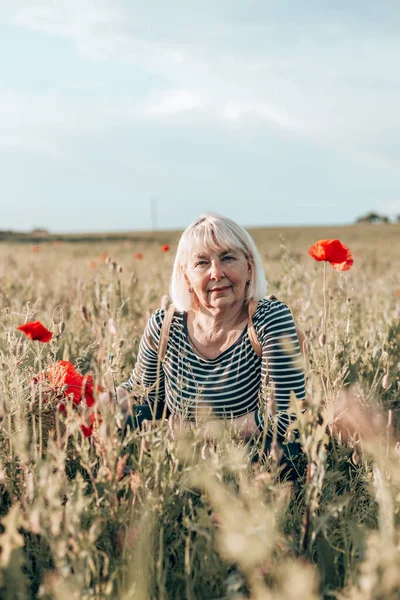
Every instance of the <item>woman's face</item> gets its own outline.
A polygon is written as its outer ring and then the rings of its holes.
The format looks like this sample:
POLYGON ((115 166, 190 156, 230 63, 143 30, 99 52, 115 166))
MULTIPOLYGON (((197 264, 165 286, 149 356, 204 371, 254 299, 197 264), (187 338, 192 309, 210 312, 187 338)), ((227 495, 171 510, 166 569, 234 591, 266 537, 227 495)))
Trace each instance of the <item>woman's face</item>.
POLYGON ((192 288, 201 305, 207 308, 227 308, 236 304, 244 304, 246 294, 246 283, 251 279, 251 265, 241 250, 236 249, 229 251, 224 250, 216 251, 212 250, 193 255, 187 264, 186 279, 188 286, 192 288))

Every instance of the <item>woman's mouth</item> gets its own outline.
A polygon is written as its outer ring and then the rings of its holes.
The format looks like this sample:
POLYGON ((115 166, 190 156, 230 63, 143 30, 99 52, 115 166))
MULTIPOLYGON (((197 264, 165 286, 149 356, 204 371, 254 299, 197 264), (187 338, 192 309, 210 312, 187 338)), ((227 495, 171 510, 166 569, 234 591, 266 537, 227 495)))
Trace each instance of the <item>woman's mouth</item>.
POLYGON ((231 287, 229 286, 223 286, 225 287, 214 288, 211 290, 209 291, 212 292, 220 292, 228 290, 231 287))

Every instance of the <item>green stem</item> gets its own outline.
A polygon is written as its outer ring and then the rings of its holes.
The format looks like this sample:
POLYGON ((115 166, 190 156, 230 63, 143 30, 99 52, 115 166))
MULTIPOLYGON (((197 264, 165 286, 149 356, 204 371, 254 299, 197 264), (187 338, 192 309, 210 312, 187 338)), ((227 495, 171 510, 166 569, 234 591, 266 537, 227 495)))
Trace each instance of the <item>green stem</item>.
POLYGON ((324 303, 323 314, 323 334, 325 337, 325 346, 326 344, 326 336, 327 330, 326 332, 327 318, 327 262, 324 262, 323 283, 323 299, 324 303))
MULTIPOLYGON (((43 430, 42 417, 43 397, 42 392, 42 388, 40 385, 39 390, 39 418, 38 422, 39 426, 39 456, 40 460, 42 459, 43 445, 43 430)), ((42 367, 41 354, 40 351, 38 355, 39 369, 39 373, 41 373, 42 367)))
MULTIPOLYGON (((330 364, 328 344, 327 333, 328 302, 327 293, 328 295, 327 284, 327 262, 324 262, 323 285, 323 298, 324 302, 323 317, 323 331, 325 351, 326 384, 327 392, 331 391, 330 378, 330 364)), ((328 400, 328 396, 326 399, 328 400)))

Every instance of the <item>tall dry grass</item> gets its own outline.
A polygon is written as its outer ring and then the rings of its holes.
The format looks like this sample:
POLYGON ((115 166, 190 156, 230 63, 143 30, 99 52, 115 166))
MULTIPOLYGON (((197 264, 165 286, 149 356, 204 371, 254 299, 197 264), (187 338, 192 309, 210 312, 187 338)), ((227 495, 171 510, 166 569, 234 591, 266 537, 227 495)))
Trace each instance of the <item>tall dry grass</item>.
POLYGON ((400 350, 399 227, 354 227, 337 230, 286 230, 282 239, 274 229, 253 233, 264 261, 271 292, 288 304, 306 335, 310 358, 307 365, 308 411, 297 416, 304 456, 297 463, 299 477, 296 485, 281 479, 275 454, 255 462, 258 441, 251 448, 227 429, 216 443, 209 443, 193 432, 172 436, 164 423, 154 423, 149 430, 120 437, 114 415, 106 413, 91 440, 82 436, 79 411, 68 411, 66 418, 55 410, 56 399, 30 383, 33 376, 59 358, 71 361, 83 373, 91 372, 96 382, 108 389, 127 378, 134 363, 145 322, 167 290, 177 236, 169 235, 170 253, 160 253, 160 241, 60 244, 42 243, 37 253, 28 245, 0 244, 0 547, 0 597, 6 599, 42 598, 47 600, 180 598, 229 599, 327 598, 356 599, 398 598, 400 589, 399 548, 400 471, 396 437, 398 433, 400 350), (322 267, 307 256, 307 247, 320 237, 338 237, 352 249, 356 266, 345 275, 328 271, 329 304, 326 336, 322 336, 322 267), (26 320, 41 320, 55 335, 48 345, 26 339, 15 327, 26 320), (143 260, 135 260, 134 253, 143 252, 143 260))

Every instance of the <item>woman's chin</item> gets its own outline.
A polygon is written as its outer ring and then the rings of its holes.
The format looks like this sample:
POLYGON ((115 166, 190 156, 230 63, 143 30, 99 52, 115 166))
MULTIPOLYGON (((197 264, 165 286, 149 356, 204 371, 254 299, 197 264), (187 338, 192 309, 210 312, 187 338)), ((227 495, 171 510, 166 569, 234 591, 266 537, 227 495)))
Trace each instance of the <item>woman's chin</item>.
POLYGON ((220 296, 220 297, 213 298, 210 304, 215 307, 222 308, 227 308, 235 303, 235 299, 231 297, 224 296, 220 296))

